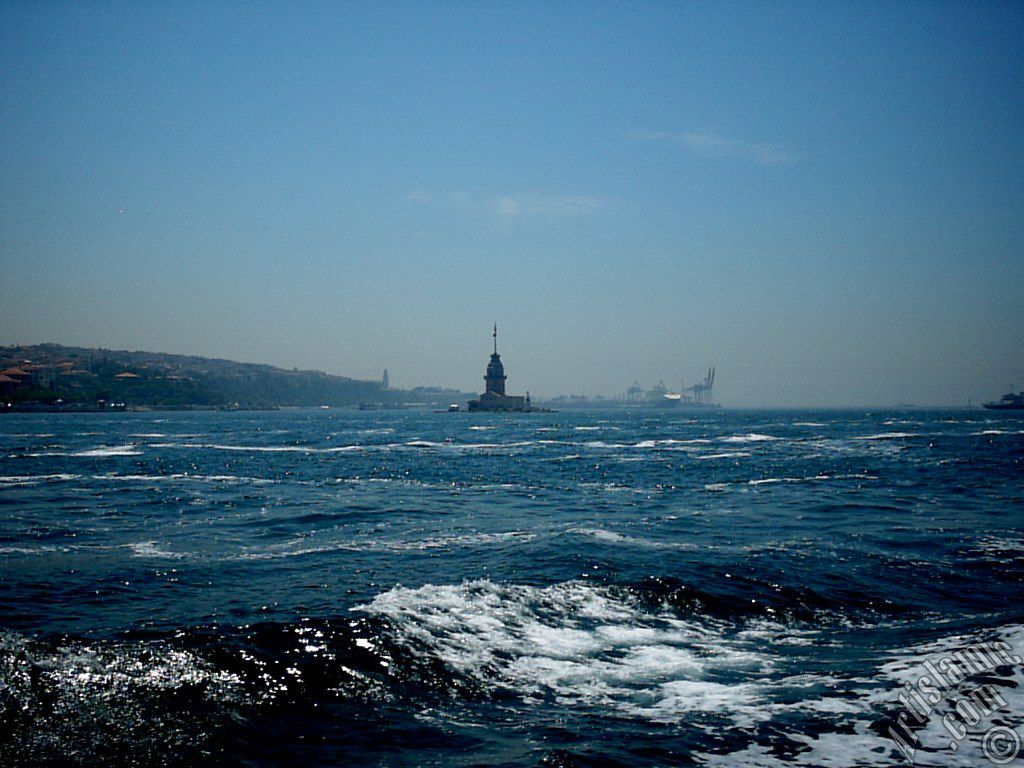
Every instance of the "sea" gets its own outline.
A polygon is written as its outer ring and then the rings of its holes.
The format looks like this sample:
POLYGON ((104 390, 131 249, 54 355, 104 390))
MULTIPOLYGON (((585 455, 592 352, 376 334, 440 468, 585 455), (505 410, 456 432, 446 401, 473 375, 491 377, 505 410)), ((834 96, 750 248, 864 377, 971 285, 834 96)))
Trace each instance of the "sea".
POLYGON ((1021 761, 1024 710, 1024 419, 980 410, 618 411, 506 414, 308 409, 255 412, 16 414, 0 415, 0 765, 9 766, 850 766, 985 766, 1021 761))

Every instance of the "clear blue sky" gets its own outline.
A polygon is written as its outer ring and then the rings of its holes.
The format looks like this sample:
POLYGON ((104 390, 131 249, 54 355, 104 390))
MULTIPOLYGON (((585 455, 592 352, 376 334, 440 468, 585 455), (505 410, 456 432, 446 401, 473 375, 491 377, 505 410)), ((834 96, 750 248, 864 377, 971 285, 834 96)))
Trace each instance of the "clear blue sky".
POLYGON ((479 390, 496 319, 511 391, 620 393, 634 381, 691 384, 711 364, 718 366, 717 399, 728 405, 960 404, 1024 386, 1024 3, 421 2, 409 3, 1 3, 0 8, 0 343, 57 343, 202 354, 376 379, 386 366, 396 387, 430 383, 479 390))

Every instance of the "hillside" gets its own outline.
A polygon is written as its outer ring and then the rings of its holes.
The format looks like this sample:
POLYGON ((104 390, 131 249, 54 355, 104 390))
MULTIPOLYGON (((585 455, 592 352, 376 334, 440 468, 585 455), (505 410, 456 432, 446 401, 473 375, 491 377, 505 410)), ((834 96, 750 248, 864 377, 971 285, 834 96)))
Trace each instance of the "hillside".
POLYGON ((282 406, 355 405, 363 402, 392 403, 403 399, 408 393, 385 389, 380 381, 364 381, 312 371, 287 370, 265 365, 169 354, 69 347, 53 344, 0 347, 0 399, 5 403, 65 403, 91 405, 100 400, 132 406, 170 407, 219 406, 264 407, 282 406))

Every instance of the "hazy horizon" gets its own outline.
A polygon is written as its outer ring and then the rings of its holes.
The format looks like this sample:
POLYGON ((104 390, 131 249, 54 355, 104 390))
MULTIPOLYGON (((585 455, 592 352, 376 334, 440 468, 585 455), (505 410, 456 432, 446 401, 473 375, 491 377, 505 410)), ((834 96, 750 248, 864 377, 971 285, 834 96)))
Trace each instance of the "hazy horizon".
POLYGON ((0 5, 0 253, 0 344, 53 343, 216 357, 376 380, 387 367, 393 387, 438 385, 479 392, 495 320, 510 393, 616 395, 634 383, 690 386, 716 366, 715 401, 735 407, 958 405, 996 398, 1024 380, 1020 327, 1024 298, 1024 6, 1015 3, 515 4, 500 7, 463 3, 135 5, 115 3, 0 5))

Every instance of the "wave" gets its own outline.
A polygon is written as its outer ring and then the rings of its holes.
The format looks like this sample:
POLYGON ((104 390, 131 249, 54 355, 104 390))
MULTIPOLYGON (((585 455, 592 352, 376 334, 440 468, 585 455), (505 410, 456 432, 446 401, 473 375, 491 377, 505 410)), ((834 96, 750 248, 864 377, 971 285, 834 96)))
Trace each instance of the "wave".
POLYGON ((922 436, 919 434, 904 432, 888 432, 854 437, 850 439, 865 441, 892 440, 896 440, 916 438, 922 436))
POLYGON ((699 438, 686 440, 674 439, 653 439, 643 440, 633 443, 608 442, 603 440, 594 440, 581 443, 576 442, 542 441, 565 446, 580 446, 588 448, 607 449, 660 450, 689 450, 694 446, 704 445, 710 443, 708 439, 699 438), (678 446, 685 446, 685 448, 678 448, 678 446))
POLYGON ((730 482, 723 482, 707 484, 703 487, 708 491, 722 491, 734 485, 759 486, 783 484, 813 483, 852 480, 878 480, 877 476, 865 473, 840 473, 838 474, 821 474, 810 476, 786 476, 749 479, 730 482))
POLYGON ((266 548, 255 551, 250 550, 236 555, 226 556, 224 560, 251 561, 262 561, 275 560, 341 551, 362 551, 365 547, 353 542, 334 542, 318 545, 295 547, 293 541, 285 544, 270 548, 266 548))
POLYGON ((133 765, 185 765, 200 762, 213 730, 230 722, 230 712, 223 705, 244 700, 243 678, 210 662, 193 652, 169 647, 167 643, 109 642, 62 640, 55 643, 31 641, 9 632, 0 634, 0 706, 5 726, 3 763, 9 765, 92 765, 110 762, 111 755, 131 755, 133 765))
POLYGON ((155 443, 149 444, 149 448, 163 449, 195 450, 195 449, 258 453, 330 453, 361 449, 368 446, 358 445, 337 446, 328 448, 319 448, 311 446, 285 445, 233 445, 191 442, 172 442, 170 443, 155 443))
POLYGON ((636 542, 639 540, 615 532, 602 529, 576 528, 571 528, 567 532, 592 537, 600 541, 616 543, 625 542, 636 542))
MULTIPOLYGON (((382 738, 397 724, 420 722, 418 713, 455 723, 468 703, 481 719, 489 701, 504 712, 540 724, 551 719, 577 723, 599 716, 602 734, 661 734, 672 739, 699 731, 693 755, 700 765, 891 765, 898 754, 879 728, 905 682, 914 682, 924 660, 953 653, 979 638, 963 635, 884 652, 857 674, 835 667, 835 654, 820 658, 820 648, 845 642, 825 626, 792 621, 748 607, 771 586, 744 580, 737 594, 710 594, 664 578, 624 586, 575 580, 541 586, 480 580, 386 589, 335 617, 141 632, 120 638, 26 637, 0 632, 0 704, 4 704, 5 759, 14 764, 69 764, 94 764, 102 754, 135 754, 139 765, 182 765, 233 756, 241 738, 264 750, 278 749, 263 731, 271 721, 300 729, 319 707, 333 735, 361 726, 365 763, 379 763, 382 738)), ((990 675, 1011 704, 999 716, 1019 728, 1024 681, 1019 668, 990 675)), ((1024 653, 1024 627, 994 633, 1024 653)), ((783 597, 789 603, 818 599, 810 592, 792 590, 783 597)), ((131 545, 143 553, 162 551, 153 541, 131 545)), ((280 748, 283 755, 299 746, 290 733, 280 748)), ((400 726, 395 738, 412 738, 417 731, 400 726)), ((243 764, 273 764, 263 753, 243 764)))
POLYGON ((71 456, 83 458, 122 457, 133 456, 138 456, 143 454, 136 444, 129 444, 117 446, 102 446, 70 454, 71 456))
MULTIPOLYGON (((580 444, 582 447, 602 449, 620 449, 638 447, 636 444, 612 443, 600 440, 593 441, 587 441, 580 444)), ((564 445, 573 443, 561 443, 564 445)))
POLYGON ((10 554, 34 556, 57 552, 68 553, 78 548, 76 547, 67 546, 59 547, 54 545, 22 546, 12 546, 0 545, 0 554, 10 554))
POLYGON ((421 448, 433 450, 448 450, 457 452, 490 451, 523 448, 532 446, 537 443, 531 440, 515 441, 504 443, 460 443, 452 441, 440 441, 414 440, 401 444, 386 447, 393 448, 421 448))
POLYGON ((278 445, 272 446, 239 446, 214 444, 202 447, 214 450, 246 452, 289 453, 313 453, 336 452, 359 447, 357 446, 348 446, 334 447, 326 449, 307 446, 278 445))
MULTIPOLYGON (((656 446, 675 446, 679 445, 694 446, 711 444, 712 440, 705 438, 679 439, 668 438, 649 441, 643 441, 643 444, 650 443, 656 446)), ((638 448, 642 443, 637 443, 638 448)))
POLYGON ((628 594, 581 582, 567 582, 548 587, 497 584, 483 579, 455 585, 429 585, 415 589, 397 587, 352 610, 387 620, 393 643, 419 648, 440 660, 450 672, 466 681, 472 688, 505 691, 527 702, 556 701, 564 706, 589 708, 598 706, 618 712, 622 716, 677 723, 698 712, 728 710, 745 722, 757 716, 759 702, 768 691, 759 680, 774 661, 764 649, 730 640, 700 624, 680 618, 670 611, 650 609, 628 594), (751 680, 732 684, 714 681, 715 674, 733 674, 742 669, 751 680))
MULTIPOLYGON (((440 660, 451 675, 472 689, 515 696, 527 704, 552 703, 591 712, 597 706, 606 714, 682 726, 695 716, 718 715, 722 728, 747 727, 774 718, 795 689, 813 688, 820 700, 804 706, 818 711, 844 712, 852 709, 845 690, 832 691, 822 676, 804 677, 787 672, 783 657, 794 648, 813 648, 828 642, 824 629, 784 622, 785 612, 760 599, 766 586, 742 581, 738 595, 711 594, 668 580, 653 580, 628 588, 573 580, 543 587, 476 580, 453 585, 427 585, 417 588, 396 587, 353 609, 386 621, 384 632, 393 646, 409 648, 440 660)), ((769 589, 778 597, 775 604, 839 607, 810 590, 769 589)), ((629 537, 598 529, 583 532, 617 543, 629 537)))
POLYGON ((423 550, 429 549, 446 548, 454 546, 469 546, 488 545, 507 542, 518 542, 523 543, 532 541, 536 538, 536 534, 526 531, 507 531, 509 532, 457 534, 446 536, 427 537, 426 539, 409 541, 381 542, 380 547, 387 550, 398 551, 423 550))
POLYGON ((600 528, 569 528, 566 532, 590 538, 608 544, 635 546, 650 549, 670 549, 674 550, 689 549, 701 549, 705 550, 714 549, 713 545, 678 542, 662 542, 650 539, 636 537, 600 528))
POLYGON ((205 475, 185 472, 161 475, 145 474, 124 474, 110 473, 102 475, 93 475, 92 480, 129 483, 136 482, 151 483, 174 482, 182 482, 216 484, 231 484, 235 483, 248 484, 275 484, 280 481, 271 479, 246 476, 226 475, 205 475))
POLYGON ((1012 761, 1021 744, 1019 735, 1024 719, 1024 625, 1007 625, 989 631, 951 636, 890 651, 870 679, 837 680, 837 689, 850 692, 844 699, 825 697, 772 707, 779 716, 801 709, 817 718, 810 732, 783 731, 765 743, 761 740, 734 751, 698 755, 704 765, 770 768, 777 766, 865 766, 877 768, 913 763, 922 766, 976 766, 998 764, 990 758, 995 754, 1003 765, 1012 761), (950 667, 969 671, 962 680, 948 673, 950 667), (990 737, 995 734, 1003 738, 1002 743, 990 737))
POLYGON ((175 552, 160 548, 156 541, 144 541, 126 545, 132 552, 134 557, 142 558, 171 559, 183 559, 189 556, 187 553, 175 552))
POLYGON ((0 486, 25 486, 36 485, 40 483, 53 482, 64 482, 82 479, 81 475, 66 473, 52 473, 54 474, 34 475, 16 475, 0 476, 0 486))
POLYGON ((749 485, 754 486, 770 484, 789 483, 797 483, 832 480, 835 477, 828 475, 817 475, 808 477, 774 477, 758 479, 752 479, 746 482, 749 485))
POLYGON ((304 538, 256 550, 251 550, 226 558, 230 560, 273 560, 342 551, 352 551, 356 552, 375 551, 396 553, 467 547, 487 546, 508 543, 525 543, 535 540, 536 534, 526 531, 508 531, 504 532, 478 532, 462 534, 438 535, 408 540, 389 540, 361 538, 310 545, 309 540, 304 538))
POLYGON ((237 445, 198 443, 153 443, 148 446, 155 449, 200 449, 247 453, 280 453, 329 454, 368 451, 389 451, 414 449, 468 451, 483 451, 513 449, 536 445, 535 441, 518 441, 506 443, 459 443, 451 441, 434 441, 414 439, 400 443, 356 443, 339 446, 323 447, 308 445, 237 445))
POLYGON ((1024 562, 1024 538, 1013 535, 988 535, 980 538, 964 553, 970 562, 983 562, 988 561, 997 573, 1008 572, 1012 575, 1024 562))
POLYGON ((770 435, 757 433, 750 433, 743 435, 726 436, 718 439, 722 442, 731 443, 751 443, 775 441, 781 440, 782 438, 770 435))
MULTIPOLYGON (((431 451, 478 452, 502 451, 542 446, 580 447, 589 449, 612 450, 626 449, 639 450, 682 450, 690 452, 696 447, 713 443, 712 439, 704 438, 682 439, 650 439, 631 443, 611 442, 603 440, 577 441, 552 439, 520 440, 505 442, 459 442, 452 440, 430 440, 415 438, 403 442, 381 443, 357 443, 326 447, 311 445, 239 445, 193 442, 151 442, 148 447, 155 449, 193 450, 197 449, 242 452, 326 454, 354 451, 407 451, 411 449, 431 451)), ((781 439, 767 436, 750 435, 721 438, 726 442, 753 442, 781 439)))
MULTIPOLYGON (((547 461, 555 463, 567 462, 580 460, 583 455, 576 453, 568 454, 562 456, 558 456, 545 460, 547 461)), ((626 459, 620 459, 621 462, 626 459)))

